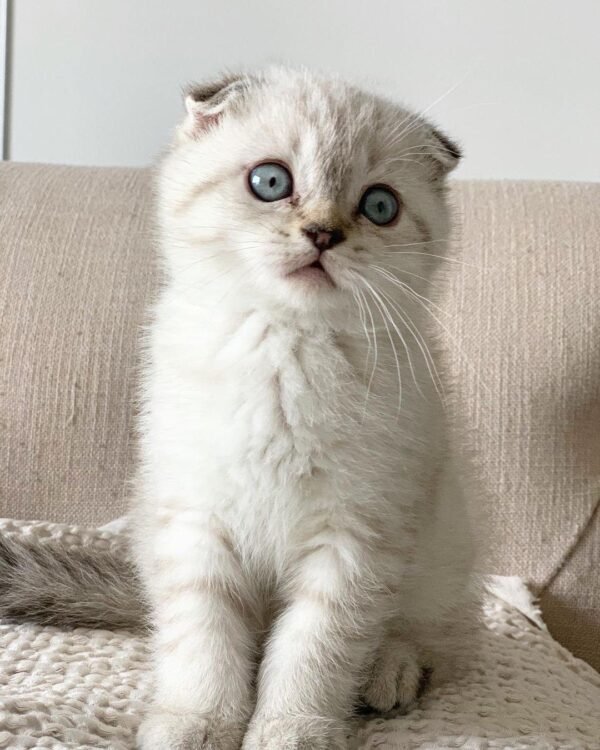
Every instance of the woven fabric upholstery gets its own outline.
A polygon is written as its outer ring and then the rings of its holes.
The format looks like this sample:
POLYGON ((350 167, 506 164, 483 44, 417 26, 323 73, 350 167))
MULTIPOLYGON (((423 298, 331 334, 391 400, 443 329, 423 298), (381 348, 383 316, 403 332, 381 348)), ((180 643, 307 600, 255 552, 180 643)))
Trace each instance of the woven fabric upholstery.
MULTIPOLYGON (((432 750, 436 748, 468 748, 472 750, 557 750, 594 750, 600 747, 600 675, 585 663, 573 657, 529 618, 540 621, 526 593, 521 591, 519 608, 492 595, 487 599, 477 647, 466 643, 449 675, 443 680, 434 674, 432 684, 417 706, 403 716, 393 715, 352 722, 349 746, 352 750, 432 750)), ((150 702, 151 692, 147 643, 133 633, 83 629, 68 631, 31 625, 11 625, 0 622, 0 748, 25 748, 133 750, 136 727, 150 702)), ((23 524, 0 520, 0 533, 26 538, 37 545, 51 539, 70 548, 82 544, 91 550, 117 548, 123 540, 109 533, 75 526, 65 527, 45 523, 23 524)))
POLYGON ((0 417, 2 424, 0 459, 0 514, 60 521, 80 520, 90 522, 108 520, 123 511, 132 456, 132 417, 136 378, 136 341, 155 279, 149 220, 151 200, 147 173, 128 169, 95 169, 8 164, 0 167, 0 379, 0 417))
POLYGON ((600 184, 497 182, 458 183, 454 193, 458 230, 453 256, 465 262, 450 264, 443 307, 447 315, 437 314, 446 329, 443 336, 447 352, 445 374, 453 386, 452 411, 454 426, 466 445, 481 479, 479 496, 474 498, 488 543, 487 569, 524 576, 541 596, 548 625, 564 644, 600 669, 600 500, 600 211, 600 184))
MULTIPOLYGON (((458 182, 452 188, 459 229, 452 254, 463 262, 447 262, 442 309, 433 311, 443 325, 444 378, 453 385, 450 411, 457 434, 474 461, 480 481, 474 504, 485 522, 490 571, 523 575, 541 596, 549 628, 575 653, 600 666, 600 436, 600 184, 505 182, 458 182)), ((94 524, 124 513, 134 455, 132 436, 138 343, 145 309, 158 285, 152 241, 150 173, 146 170, 0 164, 0 515, 94 524)))

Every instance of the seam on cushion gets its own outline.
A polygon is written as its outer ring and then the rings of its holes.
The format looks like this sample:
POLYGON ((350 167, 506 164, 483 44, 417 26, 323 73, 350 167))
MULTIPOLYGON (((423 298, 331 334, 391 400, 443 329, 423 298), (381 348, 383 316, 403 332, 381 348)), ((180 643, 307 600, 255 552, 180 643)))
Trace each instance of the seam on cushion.
POLYGON ((562 558, 539 589, 538 594, 540 596, 547 591, 573 556, 583 539, 589 529, 596 520, 600 510, 600 498, 599 496, 587 520, 572 542, 562 558))

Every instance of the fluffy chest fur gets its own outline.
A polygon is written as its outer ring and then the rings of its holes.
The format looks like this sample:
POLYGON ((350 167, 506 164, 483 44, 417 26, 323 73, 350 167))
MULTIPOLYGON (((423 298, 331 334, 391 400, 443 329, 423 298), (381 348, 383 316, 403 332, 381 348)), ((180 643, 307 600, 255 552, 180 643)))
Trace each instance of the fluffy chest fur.
POLYGON ((432 442, 424 437, 431 421, 427 402, 406 384, 402 414, 389 405, 396 403, 398 383, 388 368, 371 380, 365 337, 334 334, 327 325, 305 328, 254 309, 217 314, 209 309, 179 303, 167 293, 158 308, 153 340, 153 366, 149 383, 146 422, 146 482, 160 512, 204 523, 219 523, 249 564, 280 572, 318 525, 351 528, 362 535, 383 534, 402 544, 401 529, 411 523, 413 506, 426 482, 415 481, 415 474, 432 442))

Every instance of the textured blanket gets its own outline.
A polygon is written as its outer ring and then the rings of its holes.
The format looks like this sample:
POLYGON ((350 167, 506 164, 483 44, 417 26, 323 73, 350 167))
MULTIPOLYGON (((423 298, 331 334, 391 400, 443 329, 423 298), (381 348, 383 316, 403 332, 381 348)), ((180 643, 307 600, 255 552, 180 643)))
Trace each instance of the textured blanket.
MULTIPOLYGON (((516 579, 495 579, 486 600, 480 641, 477 648, 466 647, 450 680, 429 689, 409 714, 355 720, 350 744, 353 750, 429 750, 451 748, 478 750, 497 748, 549 750, 600 750, 600 675, 584 662, 573 657, 549 636, 524 586, 516 579)), ((134 633, 81 629, 67 632, 54 628, 0 623, 0 748, 108 748, 122 750, 134 748, 135 731, 151 694, 146 642, 134 633)), ((0 521, 0 534, 24 535, 40 544, 51 538, 68 546, 83 545, 106 549, 124 544, 120 532, 48 524, 0 521)))

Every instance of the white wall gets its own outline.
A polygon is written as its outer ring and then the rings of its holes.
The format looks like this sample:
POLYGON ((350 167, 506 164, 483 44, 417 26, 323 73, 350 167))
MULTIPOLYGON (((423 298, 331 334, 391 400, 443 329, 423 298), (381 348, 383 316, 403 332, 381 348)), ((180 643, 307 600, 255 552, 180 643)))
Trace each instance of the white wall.
POLYGON ((355 79, 377 82, 380 89, 422 109, 446 93, 429 113, 464 145, 467 155, 460 176, 600 180, 600 0, 233 0, 13 0, 9 157, 14 160, 96 164, 146 165, 155 157, 180 114, 179 87, 187 81, 209 77, 223 68, 282 60, 337 71, 355 79))

